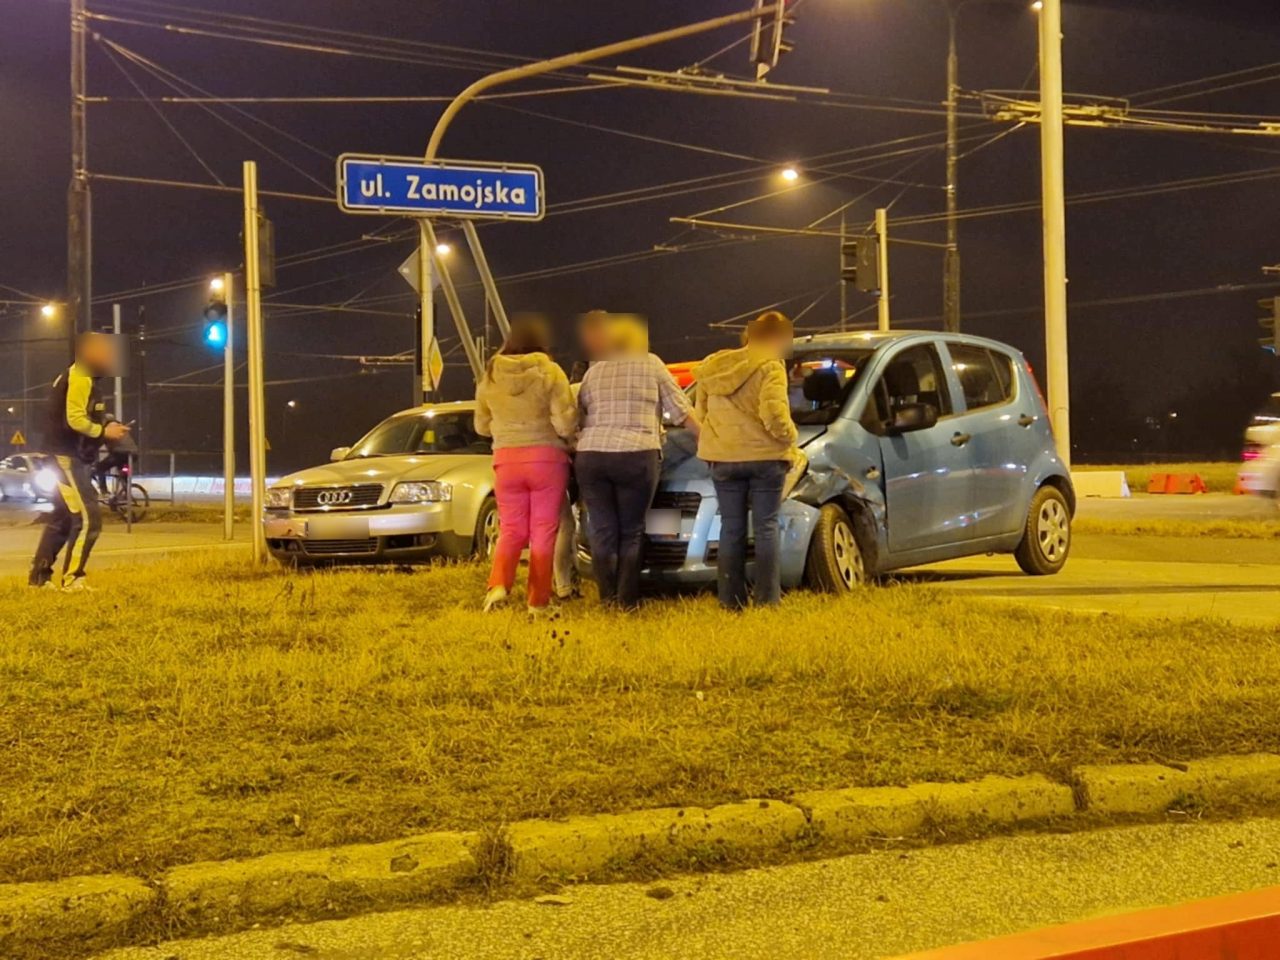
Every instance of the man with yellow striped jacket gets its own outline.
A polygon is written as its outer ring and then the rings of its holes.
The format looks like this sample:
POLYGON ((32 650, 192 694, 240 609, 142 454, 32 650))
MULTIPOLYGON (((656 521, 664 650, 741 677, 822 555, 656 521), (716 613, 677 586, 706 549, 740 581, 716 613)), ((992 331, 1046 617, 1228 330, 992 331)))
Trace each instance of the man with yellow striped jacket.
POLYGON ((105 405, 97 389, 96 379, 113 372, 117 362, 114 340, 103 334, 89 333, 78 338, 75 362, 55 380, 50 394, 45 438, 46 448, 52 457, 48 465, 57 474, 57 489, 53 504, 54 508, 44 528, 32 566, 29 582, 33 586, 74 591, 88 589, 84 580, 85 567, 101 527, 101 515, 90 473, 102 443, 118 441, 127 435, 129 428, 117 422, 106 423, 105 405), (54 577, 54 561, 65 546, 61 577, 54 577))

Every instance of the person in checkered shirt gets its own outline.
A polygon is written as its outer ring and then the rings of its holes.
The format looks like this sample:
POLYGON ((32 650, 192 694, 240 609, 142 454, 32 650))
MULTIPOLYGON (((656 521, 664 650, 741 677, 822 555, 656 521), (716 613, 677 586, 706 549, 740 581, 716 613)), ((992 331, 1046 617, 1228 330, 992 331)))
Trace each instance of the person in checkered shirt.
POLYGON ((696 433, 699 426, 690 403, 660 358, 648 351, 648 337, 640 318, 610 316, 597 312, 584 317, 584 341, 605 329, 606 355, 590 366, 582 382, 578 397, 580 420, 575 471, 587 513, 592 566, 602 603, 628 609, 638 607, 645 535, 645 517, 658 485, 664 424, 689 427, 696 433))

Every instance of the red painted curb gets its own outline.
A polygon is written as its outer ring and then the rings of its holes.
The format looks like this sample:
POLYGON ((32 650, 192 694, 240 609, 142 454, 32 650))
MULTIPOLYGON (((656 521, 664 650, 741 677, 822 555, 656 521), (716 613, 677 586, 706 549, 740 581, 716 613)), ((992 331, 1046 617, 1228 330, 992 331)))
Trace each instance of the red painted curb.
POLYGON ((1280 886, 1261 890, 1047 928, 1001 938, 911 954, 897 960, 1274 960, 1280 956, 1280 886))

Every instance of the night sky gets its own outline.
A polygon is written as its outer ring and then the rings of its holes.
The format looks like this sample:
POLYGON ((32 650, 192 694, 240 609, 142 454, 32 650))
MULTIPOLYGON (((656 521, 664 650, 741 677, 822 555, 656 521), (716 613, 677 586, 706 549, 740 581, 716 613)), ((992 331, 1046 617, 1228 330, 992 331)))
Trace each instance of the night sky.
MULTIPOLYGON (((794 316, 827 291, 799 322, 817 328, 838 320, 836 242, 822 238, 761 239, 689 249, 717 238, 668 221, 776 191, 781 164, 845 150, 836 179, 808 170, 798 188, 715 215, 722 220, 801 227, 850 200, 850 230, 863 230, 877 206, 891 204, 891 229, 904 238, 941 241, 941 221, 893 228, 893 222, 942 212, 945 19, 940 0, 803 0, 793 33, 797 47, 770 77, 778 83, 826 87, 842 95, 825 104, 784 103, 611 88, 470 105, 452 126, 443 156, 539 163, 545 170, 551 215, 542 223, 483 227, 488 256, 499 278, 673 246, 679 251, 556 276, 500 284, 509 309, 540 309, 565 323, 561 359, 572 360, 571 317, 595 306, 647 314, 656 350, 671 361, 696 358, 724 344, 732 334, 707 325, 781 301, 794 316), (723 174, 720 189, 671 188, 644 202, 575 212, 573 201, 723 174), (683 147, 613 134, 581 123, 688 145, 683 147), (928 143, 930 151, 884 155, 928 143)), ((261 189, 332 197, 334 157, 343 152, 421 154, 441 103, 156 105, 190 150, 141 98, 175 94, 159 77, 225 97, 449 96, 508 56, 549 56, 740 9, 747 0, 592 2, 344 0, 207 0, 194 15, 213 33, 247 25, 230 14, 325 28, 334 47, 362 46, 377 58, 250 44, 95 19, 89 49, 90 95, 122 99, 89 107, 90 171, 101 174, 238 185, 241 160, 258 160, 261 189), (466 49, 381 42, 376 37, 466 49)), ((1237 172, 1268 171, 1250 182, 1068 206, 1074 442, 1082 459, 1142 452, 1235 455, 1246 415, 1274 388, 1276 360, 1256 346, 1260 266, 1280 262, 1280 139, 1070 127, 1067 134, 1068 196, 1237 172)), ((397 353, 412 346, 413 295, 394 269, 412 250, 408 222, 348 216, 332 204, 267 198, 282 268, 267 304, 269 382, 268 398, 274 471, 316 460, 411 399, 408 367, 369 372, 336 355, 397 353), (307 252, 339 244, 342 255, 315 260, 307 252)), ((199 343, 204 276, 239 266, 240 196, 98 180, 94 184, 95 322, 106 322, 118 293, 129 330, 146 307, 149 448, 212 452, 220 447, 220 374, 219 357, 199 343), (189 279, 191 285, 160 294, 138 291, 189 279)), ((1198 78, 1272 64, 1241 79, 1264 81, 1166 104, 1169 109, 1280 116, 1280 23, 1272 4, 1223 0, 1069 3, 1064 15, 1066 88, 1072 93, 1123 97, 1198 78)), ((54 0, 0 0, 0 284, 54 299, 65 295, 65 194, 68 178, 67 3, 54 0)), ((1043 366, 1040 222, 1035 210, 962 220, 964 330, 1010 341, 1043 366)), ((1036 20, 1022 5, 969 4, 960 17, 961 86, 969 91, 1035 88, 1036 20)), ((1009 126, 965 117, 959 186, 961 210, 1039 199, 1038 130, 1033 124, 991 142, 1009 126)), ((894 326, 940 326, 942 258, 936 249, 893 247, 894 326)), ((0 304, 0 412, 21 394, 19 339, 43 335, 30 306, 0 304)), ((618 60, 625 64, 672 70, 706 58, 746 32, 734 29, 618 60)), ((181 11, 157 0, 90 0, 91 11, 156 24, 181 11)), ((707 65, 739 77, 750 71, 741 45, 707 65)), ((462 365, 448 371, 446 395, 465 396, 470 378, 462 365)), ((473 326, 483 319, 478 289, 466 289, 473 326)), ((474 271, 456 255, 458 283, 473 283, 474 271)), ((872 306, 867 295, 850 293, 851 312, 872 306)), ((50 363, 50 345, 35 345, 36 366, 50 363)), ((187 458, 191 468, 213 469, 216 458, 187 458)), ((451 323, 441 301, 440 332, 451 323)))

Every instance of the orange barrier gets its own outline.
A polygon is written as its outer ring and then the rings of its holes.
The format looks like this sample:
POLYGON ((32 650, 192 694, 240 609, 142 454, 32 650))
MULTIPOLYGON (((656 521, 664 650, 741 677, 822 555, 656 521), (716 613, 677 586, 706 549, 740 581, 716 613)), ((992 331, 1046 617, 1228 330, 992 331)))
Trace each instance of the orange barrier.
POLYGON ((1042 929, 1003 938, 912 954, 897 960, 1274 960, 1280 953, 1280 886, 1256 891, 1042 929))
POLYGON ((1150 477, 1147 493, 1152 494, 1198 494, 1207 492, 1207 487, 1200 475, 1192 473, 1155 473, 1150 477))

